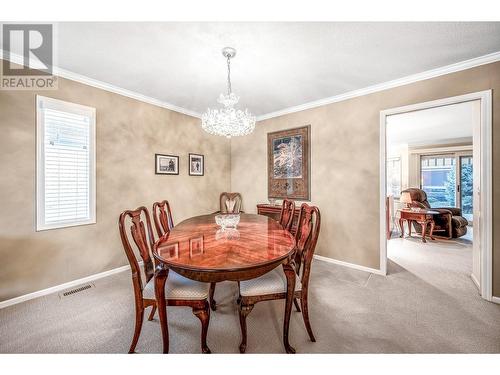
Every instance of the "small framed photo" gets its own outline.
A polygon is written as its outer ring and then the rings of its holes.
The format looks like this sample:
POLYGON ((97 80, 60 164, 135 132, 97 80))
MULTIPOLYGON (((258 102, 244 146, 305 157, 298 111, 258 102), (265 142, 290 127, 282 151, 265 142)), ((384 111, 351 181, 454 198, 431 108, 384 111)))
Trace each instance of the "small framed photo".
POLYGON ((155 154, 155 174, 178 175, 179 173, 179 157, 173 155, 155 154))
POLYGON ((196 154, 191 154, 190 152, 189 157, 189 175, 194 176, 203 176, 204 174, 204 155, 196 154))

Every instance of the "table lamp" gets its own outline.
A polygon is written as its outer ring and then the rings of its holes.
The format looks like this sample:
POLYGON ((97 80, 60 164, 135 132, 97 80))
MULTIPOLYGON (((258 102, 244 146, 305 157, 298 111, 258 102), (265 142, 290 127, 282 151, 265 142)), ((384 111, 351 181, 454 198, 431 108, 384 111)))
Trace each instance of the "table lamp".
POLYGON ((405 204, 405 208, 409 209, 411 202, 412 204, 412 199, 410 193, 408 192, 403 192, 401 193, 400 202, 405 204))

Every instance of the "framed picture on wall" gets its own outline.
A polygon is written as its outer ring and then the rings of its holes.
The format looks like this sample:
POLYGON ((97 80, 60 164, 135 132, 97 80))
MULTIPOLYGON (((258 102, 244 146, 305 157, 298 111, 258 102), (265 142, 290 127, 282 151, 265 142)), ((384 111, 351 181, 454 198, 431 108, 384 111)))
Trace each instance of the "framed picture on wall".
POLYGON ((155 174, 178 175, 179 173, 179 156, 160 154, 155 154, 155 174))
POLYGON ((204 155, 196 154, 191 154, 190 152, 189 157, 189 163, 188 161, 189 169, 189 175, 194 176, 203 176, 204 174, 204 155))
POLYGON ((310 200, 310 125, 306 126, 269 133, 268 134, 267 144, 268 154, 268 198, 285 198, 301 200, 310 200))

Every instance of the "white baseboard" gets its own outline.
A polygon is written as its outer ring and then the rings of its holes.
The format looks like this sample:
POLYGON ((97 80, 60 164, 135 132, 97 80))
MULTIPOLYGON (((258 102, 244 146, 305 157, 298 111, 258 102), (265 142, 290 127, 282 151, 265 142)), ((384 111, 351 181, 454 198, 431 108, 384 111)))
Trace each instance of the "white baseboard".
MULTIPOLYGON (((48 288, 3 301, 0 302, 0 309, 43 296, 54 293, 82 284, 131 269, 129 265, 120 267, 99 273, 48 288)), ((385 276, 385 274, 380 270, 330 258, 318 255, 314 255, 315 259, 367 272, 385 276)), ((500 304, 500 297, 492 296, 491 302, 498 304, 500 304)), ((471 278, 478 287, 479 289, 479 284, 473 274, 471 274, 471 278)), ((140 264, 142 267, 142 260, 140 264)))
POLYGON ((473 282, 479 290, 479 291, 481 290, 479 281, 477 279, 474 275, 475 274, 471 274, 470 276, 473 282))
POLYGON ((315 259, 335 264, 355 269, 367 272, 385 276, 385 274, 381 270, 363 266, 351 263, 338 260, 318 255, 314 255, 315 259))
POLYGON ((29 300, 50 294, 54 293, 82 284, 128 270, 131 269, 129 265, 124 266, 113 269, 72 281, 27 294, 0 302, 0 309, 29 300))

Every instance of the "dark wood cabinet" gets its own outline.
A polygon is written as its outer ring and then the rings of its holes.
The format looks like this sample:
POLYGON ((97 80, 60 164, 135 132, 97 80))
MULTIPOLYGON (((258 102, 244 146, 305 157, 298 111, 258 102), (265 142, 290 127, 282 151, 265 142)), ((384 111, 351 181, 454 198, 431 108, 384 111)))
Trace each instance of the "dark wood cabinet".
MULTIPOLYGON (((280 205, 261 204, 257 204, 257 213, 261 215, 267 216, 277 221, 279 221, 282 206, 280 205)), ((297 208, 295 208, 294 217, 291 232, 294 236, 296 232, 298 218, 300 211, 300 206, 297 208)))

